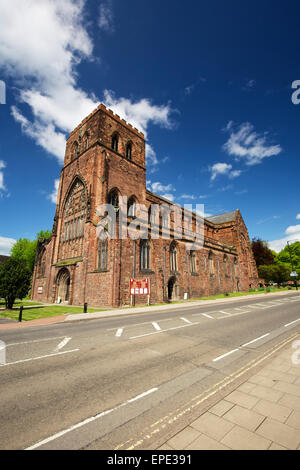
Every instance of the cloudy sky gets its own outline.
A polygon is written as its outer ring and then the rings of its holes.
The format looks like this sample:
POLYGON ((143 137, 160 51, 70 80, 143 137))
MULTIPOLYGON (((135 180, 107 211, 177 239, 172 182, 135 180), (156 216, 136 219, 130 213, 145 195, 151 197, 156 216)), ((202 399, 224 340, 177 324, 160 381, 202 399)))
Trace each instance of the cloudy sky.
POLYGON ((279 250, 290 240, 300 239, 299 171, 300 167, 300 106, 292 103, 292 83, 300 78, 299 54, 300 36, 298 21, 300 10, 299 1, 255 0, 202 0, 142 0, 0 0, 0 207, 1 215, 0 238, 0 254, 8 254, 13 241, 20 237, 33 238, 38 231, 52 227, 59 176, 63 161, 66 135, 101 102, 144 132, 147 138, 147 184, 149 189, 181 204, 205 204, 205 213, 214 215, 240 208, 251 237, 259 237, 270 242, 272 249, 279 250), (5 103, 3 97, 4 83, 6 91, 5 103))

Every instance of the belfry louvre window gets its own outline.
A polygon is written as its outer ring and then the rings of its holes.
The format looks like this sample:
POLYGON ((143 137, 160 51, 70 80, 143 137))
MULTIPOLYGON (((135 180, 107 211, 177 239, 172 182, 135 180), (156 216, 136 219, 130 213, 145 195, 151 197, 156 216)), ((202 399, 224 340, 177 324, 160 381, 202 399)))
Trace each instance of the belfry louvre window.
POLYGON ((142 240, 140 246, 140 269, 143 270, 150 270, 151 268, 151 248, 149 240, 142 240))
POLYGON ((112 137, 111 146, 112 150, 116 151, 117 153, 118 151, 118 147, 119 139, 117 134, 114 134, 112 137))
POLYGON ((177 272, 177 247, 175 243, 172 243, 170 247, 170 271, 173 272, 177 272))
POLYGON ((84 227, 86 216, 86 209, 87 205, 86 194, 84 186, 82 182, 78 179, 74 184, 70 192, 65 205, 64 216, 64 235, 63 239, 65 242, 77 239, 83 237, 84 233, 84 227))
POLYGON ((132 159, 132 144, 130 143, 128 143, 126 149, 126 158, 130 160, 132 159))
POLYGON ((128 202, 128 217, 136 217, 136 202, 134 198, 132 197, 131 197, 128 202))
POLYGON ((108 264, 108 240, 106 235, 103 235, 105 236, 99 238, 98 247, 98 269, 101 270, 107 270, 108 264))

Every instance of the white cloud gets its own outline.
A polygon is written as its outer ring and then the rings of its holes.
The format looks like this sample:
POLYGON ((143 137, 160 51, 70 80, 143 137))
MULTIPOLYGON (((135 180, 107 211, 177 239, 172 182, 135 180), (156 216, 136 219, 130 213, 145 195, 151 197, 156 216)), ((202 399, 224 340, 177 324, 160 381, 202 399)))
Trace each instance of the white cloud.
POLYGON ((257 224, 262 224, 270 221, 275 220, 280 218, 280 216, 276 215, 268 217, 267 218, 261 219, 258 222, 257 220, 257 224))
POLYGON ((195 200, 196 198, 196 196, 187 194, 182 194, 180 197, 180 199, 182 199, 195 200))
POLYGON ((110 0, 105 0, 107 1, 103 1, 100 5, 99 12, 99 19, 98 24, 99 28, 107 32, 113 32, 114 30, 114 17, 112 5, 112 1, 110 0))
POLYGON ((242 89, 248 91, 252 89, 253 89, 253 88, 256 84, 256 80, 252 79, 248 80, 247 79, 245 86, 242 87, 242 89))
MULTIPOLYGON (((285 231, 286 236, 280 239, 271 241, 269 243, 269 247, 273 250, 277 252, 281 251, 287 244, 287 240, 292 242, 296 241, 300 241, 300 224, 292 226, 288 226, 286 230, 285 231)), ((298 215, 297 218, 298 220, 298 215)))
POLYGON ((174 191, 172 184, 164 185, 159 182, 155 182, 151 184, 151 190, 154 192, 161 193, 167 191, 174 191))
POLYGON ((231 164, 223 163, 217 163, 210 167, 211 175, 211 181, 214 181, 218 175, 226 175, 230 178, 234 178, 239 176, 240 175, 242 171, 240 170, 232 170, 232 166, 231 164))
POLYGON ((12 0, 8 2, 0 2, 0 66, 7 74, 15 79, 15 83, 19 86, 19 101, 21 106, 28 105, 34 116, 33 121, 29 121, 21 110, 12 106, 12 115, 21 125, 23 132, 34 140, 48 152, 55 155, 61 163, 63 158, 65 143, 64 133, 71 130, 89 113, 96 107, 97 101, 93 98, 88 97, 84 91, 76 88, 76 67, 83 58, 92 59, 93 44, 84 26, 84 0, 45 0, 38 2, 31 0, 12 0))
POLYGON ((297 213, 296 219, 300 220, 300 212, 298 215, 297 213))
POLYGON ((57 199, 59 186, 59 179, 55 179, 54 184, 54 188, 51 194, 49 196, 48 194, 48 199, 50 199, 52 203, 56 204, 57 203, 57 199))
MULTIPOLYGON (((99 105, 99 99, 78 87, 77 67, 82 60, 93 60, 93 42, 88 32, 85 11, 86 0, 44 0, 39 2, 34 0, 11 0, 7 2, 0 2, 0 68, 9 76, 13 78, 18 90, 19 106, 12 106, 11 111, 13 117, 21 126, 23 132, 49 153, 54 155, 61 164, 64 158, 66 134, 72 130, 99 105), (29 119, 27 114, 28 110, 34 117, 29 119)), ((117 98, 112 91, 104 90, 104 104, 120 116, 146 134, 149 123, 170 129, 173 125, 170 118, 171 108, 170 103, 159 106, 152 104, 150 99, 144 98, 136 101, 121 97, 117 98)), ((150 168, 155 169, 160 161, 149 143, 147 149, 147 157, 150 168)), ((111 1, 103 2, 102 6, 111 7, 111 1)), ((102 8, 102 27, 104 24, 104 9, 102 8)))
POLYGON ((8 238, 0 236, 0 254, 3 255, 9 255, 11 249, 16 240, 12 239, 13 238, 8 238))
POLYGON ((166 199, 168 199, 168 200, 173 202, 174 200, 174 195, 170 193, 165 193, 167 194, 161 194, 162 197, 166 199))
POLYGON ((277 155, 283 151, 279 144, 273 145, 268 143, 267 138, 267 132, 262 135, 255 133, 253 125, 247 122, 242 124, 234 131, 234 125, 232 121, 230 121, 224 130, 230 133, 230 137, 223 147, 228 154, 236 157, 236 160, 244 159, 247 165, 253 165, 261 163, 263 159, 269 157, 277 155))
MULTIPOLYGON (((5 191, 6 189, 4 183, 4 175, 2 171, 0 171, 0 191, 5 191)), ((4 169, 6 166, 5 162, 2 160, 0 160, 0 170, 4 169)))
POLYGON ((127 98, 122 97, 117 99, 111 90, 104 90, 104 104, 111 109, 122 118, 131 123, 135 127, 141 131, 147 136, 147 128, 150 123, 156 124, 162 127, 169 129, 173 127, 173 123, 171 120, 170 115, 172 111, 170 104, 158 106, 152 104, 150 100, 146 98, 144 98, 139 101, 134 102, 127 98))

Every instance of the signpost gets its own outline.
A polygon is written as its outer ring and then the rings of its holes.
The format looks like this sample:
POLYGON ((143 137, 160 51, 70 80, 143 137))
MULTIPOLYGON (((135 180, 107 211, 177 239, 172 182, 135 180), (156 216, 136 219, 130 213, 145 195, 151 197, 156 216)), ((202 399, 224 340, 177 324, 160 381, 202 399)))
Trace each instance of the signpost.
POLYGON ((135 279, 131 278, 130 281, 130 287, 131 305, 133 305, 133 299, 135 295, 147 295, 148 299, 148 305, 150 305, 150 280, 148 279, 135 279))

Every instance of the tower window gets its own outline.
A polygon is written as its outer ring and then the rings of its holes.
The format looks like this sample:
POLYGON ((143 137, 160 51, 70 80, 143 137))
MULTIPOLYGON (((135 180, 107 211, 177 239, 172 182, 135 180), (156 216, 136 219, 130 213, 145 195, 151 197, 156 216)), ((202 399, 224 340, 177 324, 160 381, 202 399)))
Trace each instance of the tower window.
POLYGON ((108 199, 108 203, 112 205, 115 209, 119 208, 119 201, 118 194, 117 190, 113 190, 109 195, 108 199))
POLYGON ((132 159, 132 144, 130 143, 128 143, 126 149, 126 157, 129 161, 130 160, 132 159))
POLYGON ((136 217, 136 203, 134 198, 133 197, 129 199, 128 204, 128 217, 136 217))
POLYGON ((112 137, 111 147, 114 151, 118 152, 118 147, 119 139, 117 134, 114 134, 112 137))

